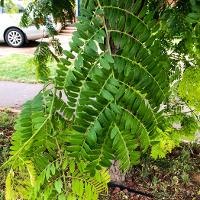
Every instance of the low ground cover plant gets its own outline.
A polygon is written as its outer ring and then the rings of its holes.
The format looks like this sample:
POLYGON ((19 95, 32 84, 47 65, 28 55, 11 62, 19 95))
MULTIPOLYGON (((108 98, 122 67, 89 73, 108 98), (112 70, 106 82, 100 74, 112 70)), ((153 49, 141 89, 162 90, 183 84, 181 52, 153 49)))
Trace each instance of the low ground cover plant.
MULTIPOLYGON (((17 114, 14 114, 14 113, 7 110, 2 110, 4 111, 0 111, 0 165, 2 165, 7 159, 8 161, 9 156, 11 137, 14 130, 14 125, 17 114)), ((8 170, 1 170, 0 177, 0 200, 3 200, 5 196, 5 182, 8 170)))

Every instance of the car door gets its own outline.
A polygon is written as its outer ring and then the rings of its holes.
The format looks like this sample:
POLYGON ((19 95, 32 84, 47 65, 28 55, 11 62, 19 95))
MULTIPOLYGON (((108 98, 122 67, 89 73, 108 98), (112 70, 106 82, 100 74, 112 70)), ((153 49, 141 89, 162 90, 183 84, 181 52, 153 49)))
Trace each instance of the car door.
POLYGON ((22 14, 16 13, 18 14, 12 14, 4 13, 3 10, 3 8, 0 13, 0 41, 4 41, 4 34, 7 29, 11 27, 19 27, 20 21, 22 14))

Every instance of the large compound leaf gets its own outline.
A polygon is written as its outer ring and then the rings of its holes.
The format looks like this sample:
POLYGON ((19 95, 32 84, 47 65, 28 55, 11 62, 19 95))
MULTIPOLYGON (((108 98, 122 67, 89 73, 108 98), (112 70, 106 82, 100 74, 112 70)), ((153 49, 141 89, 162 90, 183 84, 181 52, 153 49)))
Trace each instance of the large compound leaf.
POLYGON ((140 155, 140 151, 146 151, 151 143, 151 138, 158 134, 157 131, 163 125, 161 114, 159 111, 160 105, 165 103, 168 100, 169 88, 168 74, 170 66, 167 57, 163 52, 159 41, 160 33, 158 22, 153 19, 154 13, 150 12, 146 1, 136 0, 138 1, 127 0, 126 2, 113 0, 96 0, 84 2, 85 7, 77 25, 77 30, 74 34, 70 52, 65 52, 66 57, 59 66, 57 73, 57 86, 59 90, 64 90, 66 97, 65 107, 62 111, 65 117, 73 124, 68 138, 69 145, 67 149, 74 157, 88 160, 92 163, 87 168, 91 170, 103 166, 107 167, 111 165, 111 160, 115 158, 119 159, 121 164, 121 168, 125 170, 129 168, 132 164, 137 164, 140 155), (74 65, 72 65, 72 61, 75 57, 74 65))

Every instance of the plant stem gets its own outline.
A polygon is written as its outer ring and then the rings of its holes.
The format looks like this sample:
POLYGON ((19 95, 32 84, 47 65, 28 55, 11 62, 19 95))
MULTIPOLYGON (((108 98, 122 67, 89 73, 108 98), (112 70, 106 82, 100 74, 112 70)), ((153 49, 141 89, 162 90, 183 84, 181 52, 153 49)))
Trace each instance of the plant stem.
MULTIPOLYGON (((63 159, 60 146, 59 145, 57 138, 55 137, 56 144, 58 149, 58 152, 61 164, 63 163, 63 159)), ((63 168, 62 171, 62 176, 64 184, 65 192, 66 193, 67 192, 66 179, 65 174, 63 168)))
MULTIPOLYGON (((106 35, 106 45, 108 50, 111 56, 111 53, 112 55, 110 44, 110 34, 107 27, 106 22, 106 20, 104 16, 103 17, 103 24, 105 29, 106 35)), ((99 8, 102 9, 103 9, 101 5, 99 0, 97 0, 99 8)))

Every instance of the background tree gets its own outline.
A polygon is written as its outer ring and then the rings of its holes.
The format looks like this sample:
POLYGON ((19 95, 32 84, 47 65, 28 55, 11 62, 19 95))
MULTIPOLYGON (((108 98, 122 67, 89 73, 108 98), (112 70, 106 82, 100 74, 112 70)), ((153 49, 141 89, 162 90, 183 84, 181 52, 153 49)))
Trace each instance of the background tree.
POLYGON ((44 25, 48 28, 50 36, 52 33, 53 35, 52 29, 53 29, 51 21, 52 22, 56 22, 58 21, 63 23, 64 25, 66 22, 66 20, 71 20, 74 18, 75 14, 75 1, 73 0, 37 0, 29 3, 26 9, 22 18, 21 24, 24 26, 28 26, 29 25, 34 24, 37 26, 44 25))
POLYGON ((181 112, 177 114, 177 119, 176 117, 172 118, 177 121, 180 120, 183 126, 188 125, 187 131, 192 130, 192 133, 195 129, 195 127, 199 126, 199 91, 198 89, 200 86, 198 79, 199 69, 199 52, 200 42, 199 38, 200 28, 199 24, 200 18, 200 1, 196 0, 186 1, 176 1, 172 5, 161 12, 161 18, 163 25, 163 31, 165 32, 165 36, 163 41, 163 45, 169 49, 168 55, 169 54, 173 64, 174 68, 172 71, 172 79, 174 80, 172 85, 173 95, 171 99, 171 103, 169 107, 173 114, 176 110, 180 110, 181 112), (186 112, 186 115, 183 113, 186 112))

